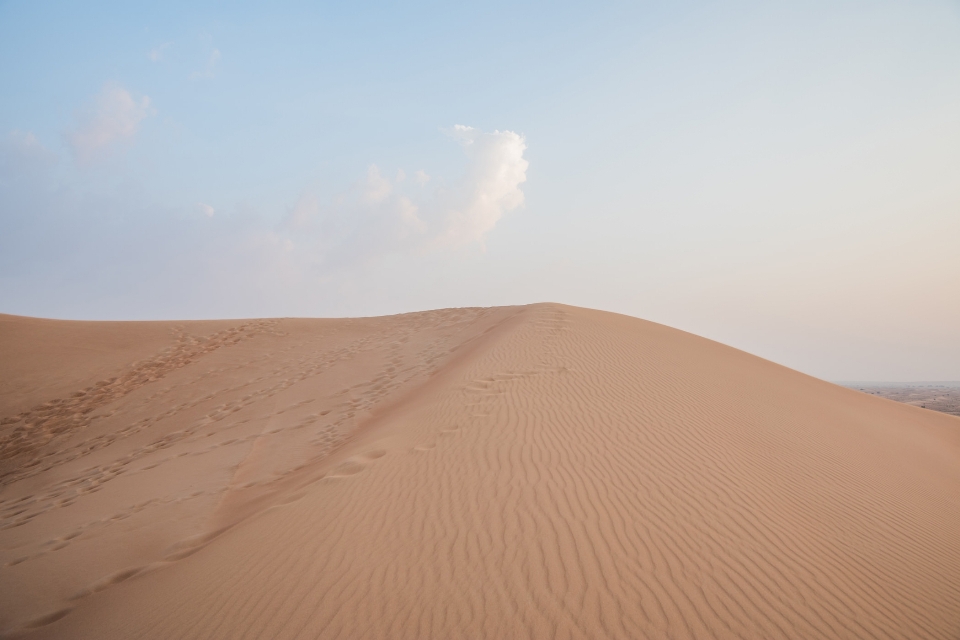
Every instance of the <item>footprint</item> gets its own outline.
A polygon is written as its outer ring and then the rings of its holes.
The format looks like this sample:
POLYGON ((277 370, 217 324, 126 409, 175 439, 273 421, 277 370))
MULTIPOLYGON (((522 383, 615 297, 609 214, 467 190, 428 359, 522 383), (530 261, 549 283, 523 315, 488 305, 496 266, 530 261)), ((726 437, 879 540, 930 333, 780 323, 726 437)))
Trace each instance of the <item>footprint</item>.
POLYGON ((164 561, 173 561, 182 559, 197 552, 204 547, 210 542, 232 528, 228 526, 207 533, 194 536, 183 540, 169 547, 164 557, 164 561))
POLYGON ((274 507, 279 507, 291 504, 301 499, 307 495, 307 491, 298 491, 287 496, 275 504, 274 507))
POLYGON ((430 451, 436 447, 436 443, 428 443, 415 446, 413 450, 416 451, 430 451))
POLYGON ((88 596, 103 590, 109 587, 122 582, 137 575, 143 571, 144 567, 134 567, 115 572, 99 580, 82 590, 73 595, 70 599, 75 600, 88 596))
POLYGON ((39 617, 28 623, 25 626, 30 629, 42 627, 57 621, 69 614, 72 610, 72 608, 63 608, 52 613, 39 617))
POLYGON ((355 459, 348 459, 336 467, 327 477, 332 478, 346 477, 354 475, 364 470, 366 465, 360 461, 355 459))

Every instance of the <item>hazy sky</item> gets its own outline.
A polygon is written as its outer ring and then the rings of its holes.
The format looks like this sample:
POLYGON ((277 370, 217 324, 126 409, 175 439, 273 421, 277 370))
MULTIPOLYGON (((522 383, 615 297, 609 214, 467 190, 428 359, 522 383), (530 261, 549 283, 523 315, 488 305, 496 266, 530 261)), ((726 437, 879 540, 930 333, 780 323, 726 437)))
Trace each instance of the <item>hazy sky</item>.
POLYGON ((960 380, 960 6, 957 2, 769 3, 424 3, 160 3, 148 10, 131 3, 0 2, 0 312, 52 317, 116 319, 373 315, 436 308, 554 301, 621 312, 689 330, 829 380, 960 380))

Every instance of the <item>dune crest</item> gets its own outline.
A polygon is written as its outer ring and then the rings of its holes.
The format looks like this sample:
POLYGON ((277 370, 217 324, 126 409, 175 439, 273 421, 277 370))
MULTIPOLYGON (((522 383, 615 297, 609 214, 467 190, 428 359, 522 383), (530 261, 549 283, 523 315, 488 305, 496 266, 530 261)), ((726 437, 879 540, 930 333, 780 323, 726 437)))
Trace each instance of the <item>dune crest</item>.
POLYGON ((825 383, 720 344, 635 318, 554 304, 523 307, 443 310, 381 318, 150 323, 75 323, 0 316, 0 419, 0 632, 32 638, 957 638, 960 627, 960 419, 895 403, 825 383))

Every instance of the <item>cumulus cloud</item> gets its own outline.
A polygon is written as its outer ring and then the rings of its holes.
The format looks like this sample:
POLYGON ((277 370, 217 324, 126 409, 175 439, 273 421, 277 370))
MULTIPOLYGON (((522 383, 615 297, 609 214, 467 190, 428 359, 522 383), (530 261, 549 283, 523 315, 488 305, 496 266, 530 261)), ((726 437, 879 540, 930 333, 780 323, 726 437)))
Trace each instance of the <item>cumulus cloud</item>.
POLYGON ((526 146, 523 136, 511 131, 484 132, 460 124, 448 132, 460 145, 467 158, 466 172, 452 184, 441 184, 428 193, 423 187, 432 179, 423 170, 415 171, 413 185, 406 182, 407 173, 400 168, 391 181, 376 164, 369 166, 364 177, 324 207, 313 194, 303 194, 290 211, 282 227, 289 233, 298 250, 315 257, 315 263, 321 268, 343 269, 359 263, 369 263, 390 254, 423 252, 481 243, 504 214, 523 204, 524 196, 520 187, 525 180, 528 163, 523 157, 526 146))
POLYGON ((203 69, 195 72, 191 74, 190 78, 195 80, 207 78, 212 78, 215 74, 216 68, 221 57, 221 53, 218 49, 214 48, 211 52, 203 69))
POLYGON ((78 164, 85 165, 103 157, 117 144, 132 139, 138 130, 140 123, 151 113, 150 100, 146 95, 136 98, 129 92, 120 86, 107 84, 95 99, 93 105, 77 114, 77 122, 73 129, 64 133, 64 138, 78 164))
POLYGON ((492 230, 504 213, 517 208, 524 203, 524 195, 519 186, 526 181, 526 173, 529 163, 523 156, 526 146, 524 137, 512 131, 486 133, 469 126, 455 125, 451 135, 460 142, 470 161, 466 175, 459 187, 458 197, 448 211, 438 241, 449 244, 460 244, 473 241, 482 241, 485 234, 492 230))

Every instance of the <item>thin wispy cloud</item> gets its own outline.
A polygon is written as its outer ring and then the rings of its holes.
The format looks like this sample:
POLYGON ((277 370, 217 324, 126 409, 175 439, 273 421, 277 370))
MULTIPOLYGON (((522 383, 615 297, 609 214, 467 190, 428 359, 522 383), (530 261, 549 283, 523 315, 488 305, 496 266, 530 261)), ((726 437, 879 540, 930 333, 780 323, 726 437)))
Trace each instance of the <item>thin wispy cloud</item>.
MULTIPOLYGON (((14 130, 9 132, 0 145, 0 167, 6 168, 5 164, 8 162, 22 166, 26 164, 51 164, 57 161, 56 154, 45 147, 32 132, 26 131, 14 130)), ((4 170, 0 177, 8 175, 4 170)))
POLYGON ((364 204, 373 205, 382 203, 391 193, 393 188, 389 180, 381 176, 379 169, 376 165, 372 165, 368 168, 368 172, 361 191, 361 200, 364 204))
POLYGON ((308 228, 317 217, 320 210, 320 206, 318 198, 312 194, 304 193, 300 197, 290 212, 285 221, 285 227, 300 230, 308 228))
POLYGON ((90 106, 77 113, 75 126, 64 134, 64 139, 78 164, 82 166, 87 165, 106 156, 119 144, 132 139, 137 132, 141 122, 151 114, 151 103, 149 97, 145 96, 136 97, 125 89, 117 85, 107 84, 101 91, 90 106))
POLYGON ((150 61, 154 62, 158 62, 163 60, 165 50, 173 44, 170 42, 165 42, 152 49, 147 53, 147 57, 150 61))
POLYGON ((218 49, 214 48, 209 55, 204 68, 191 74, 190 78, 196 80, 210 78, 214 77, 219 62, 221 58, 221 53, 218 49))

